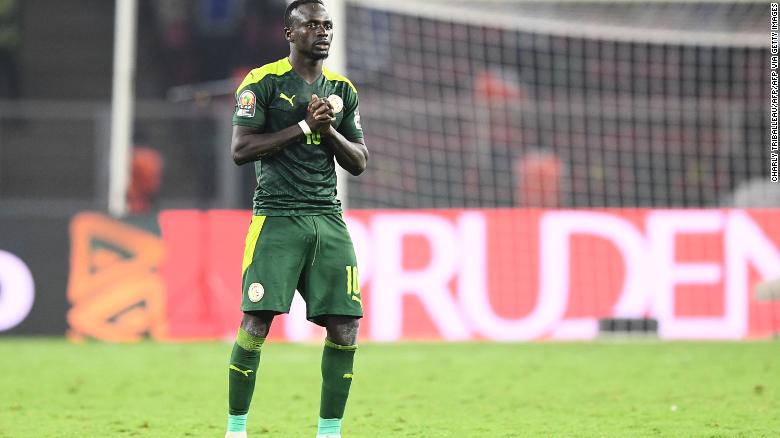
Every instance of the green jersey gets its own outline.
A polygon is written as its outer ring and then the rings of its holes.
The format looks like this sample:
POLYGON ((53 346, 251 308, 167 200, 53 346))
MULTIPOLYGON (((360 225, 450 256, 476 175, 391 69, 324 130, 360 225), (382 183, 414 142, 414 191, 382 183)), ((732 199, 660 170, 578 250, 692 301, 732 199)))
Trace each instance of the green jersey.
MULTIPOLYGON (((324 68, 319 78, 310 84, 294 71, 288 59, 284 58, 251 71, 236 91, 237 103, 233 117, 233 124, 254 128, 263 133, 273 133, 296 124, 305 118, 312 94, 329 99, 336 113, 336 119, 331 125, 348 140, 358 140, 363 138, 358 109, 358 97, 356 89, 347 78, 324 68)), ((314 215, 341 213, 341 203, 336 197, 336 177, 334 155, 322 143, 320 133, 314 132, 287 146, 274 155, 254 162, 257 182, 253 200, 254 215, 279 216, 314 215)))

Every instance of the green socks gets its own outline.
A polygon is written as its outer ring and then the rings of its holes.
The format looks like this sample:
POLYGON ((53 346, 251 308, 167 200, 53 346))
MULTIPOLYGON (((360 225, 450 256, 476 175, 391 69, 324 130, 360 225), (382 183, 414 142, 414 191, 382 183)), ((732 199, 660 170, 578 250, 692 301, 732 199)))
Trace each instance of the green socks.
POLYGON ((259 365, 261 348, 265 339, 253 336, 240 327, 231 355, 229 367, 229 408, 228 431, 242 432, 246 430, 246 419, 255 386, 256 376, 259 365))
MULTIPOLYGON (((320 412, 318 426, 318 435, 339 435, 353 375, 353 363, 357 345, 343 346, 326 339, 321 362, 322 382, 320 412)), ((261 348, 265 339, 253 336, 240 328, 232 351, 229 367, 229 401, 228 432, 242 432, 246 430, 247 415, 254 390, 257 371, 259 367, 261 348)))
POLYGON ((320 420, 318 424, 318 434, 336 434, 340 433, 341 420, 343 417, 353 375, 353 365, 354 357, 357 345, 343 346, 326 339, 323 351, 321 367, 322 377, 322 384, 320 410, 320 420))

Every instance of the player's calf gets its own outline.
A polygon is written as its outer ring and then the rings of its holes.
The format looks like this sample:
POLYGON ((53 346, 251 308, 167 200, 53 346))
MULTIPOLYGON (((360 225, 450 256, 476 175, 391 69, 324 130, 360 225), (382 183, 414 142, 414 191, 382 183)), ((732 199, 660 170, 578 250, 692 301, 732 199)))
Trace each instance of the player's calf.
POLYGON ((273 318, 273 315, 257 315, 245 314, 234 345, 231 354, 230 362, 228 367, 229 377, 229 411, 226 438, 246 438, 246 421, 255 386, 256 376, 259 366, 261 349, 273 318))
POLYGON ((321 402, 317 438, 340 438, 342 421, 353 377, 353 368, 354 358, 357 346, 358 319, 349 317, 330 317, 326 325, 328 336, 325 341, 321 365, 322 379, 321 402))

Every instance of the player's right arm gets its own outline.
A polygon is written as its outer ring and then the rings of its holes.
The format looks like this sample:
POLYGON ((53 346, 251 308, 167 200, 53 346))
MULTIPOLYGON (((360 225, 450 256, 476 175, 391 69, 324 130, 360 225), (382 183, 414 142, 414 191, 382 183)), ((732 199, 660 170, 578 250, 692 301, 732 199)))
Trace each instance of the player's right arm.
MULTIPOLYGON (((265 93, 261 86, 254 89, 248 88, 238 93, 237 100, 236 112, 233 116, 233 137, 230 143, 230 153, 235 163, 239 165, 256 161, 273 155, 298 140, 305 135, 302 128, 297 124, 289 126, 279 131, 269 133, 265 132, 265 93)), ((330 120, 322 115, 327 109, 327 102, 320 102, 315 105, 309 105, 305 120, 312 131, 319 131, 325 126, 329 125, 330 120)))
MULTIPOLYGON (((234 124, 231 145, 231 152, 234 162, 238 165, 256 161, 275 154, 305 135, 302 129, 298 124, 292 125, 279 131, 271 133, 265 133, 262 128, 240 124, 234 124)), ((310 105, 304 120, 312 131, 319 131, 330 123, 331 119, 323 118, 322 114, 327 108, 327 102, 323 101, 315 105, 310 105)))
POLYGON ((239 165, 251 162, 273 155, 288 145, 295 141, 304 134, 301 128, 297 125, 293 125, 279 131, 272 133, 264 133, 256 128, 234 124, 233 129, 231 145, 231 152, 234 162, 239 165))

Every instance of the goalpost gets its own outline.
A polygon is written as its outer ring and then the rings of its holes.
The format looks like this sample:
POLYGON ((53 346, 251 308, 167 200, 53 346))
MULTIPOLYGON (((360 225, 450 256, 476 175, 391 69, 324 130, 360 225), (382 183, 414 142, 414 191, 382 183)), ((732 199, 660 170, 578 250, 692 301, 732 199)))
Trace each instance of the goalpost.
POLYGON ((130 175, 130 166, 133 130, 135 93, 134 92, 137 28, 137 0, 115 0, 115 23, 112 102, 111 119, 109 178, 109 191, 108 208, 110 213, 115 216, 123 216, 126 212, 126 193, 130 175))

